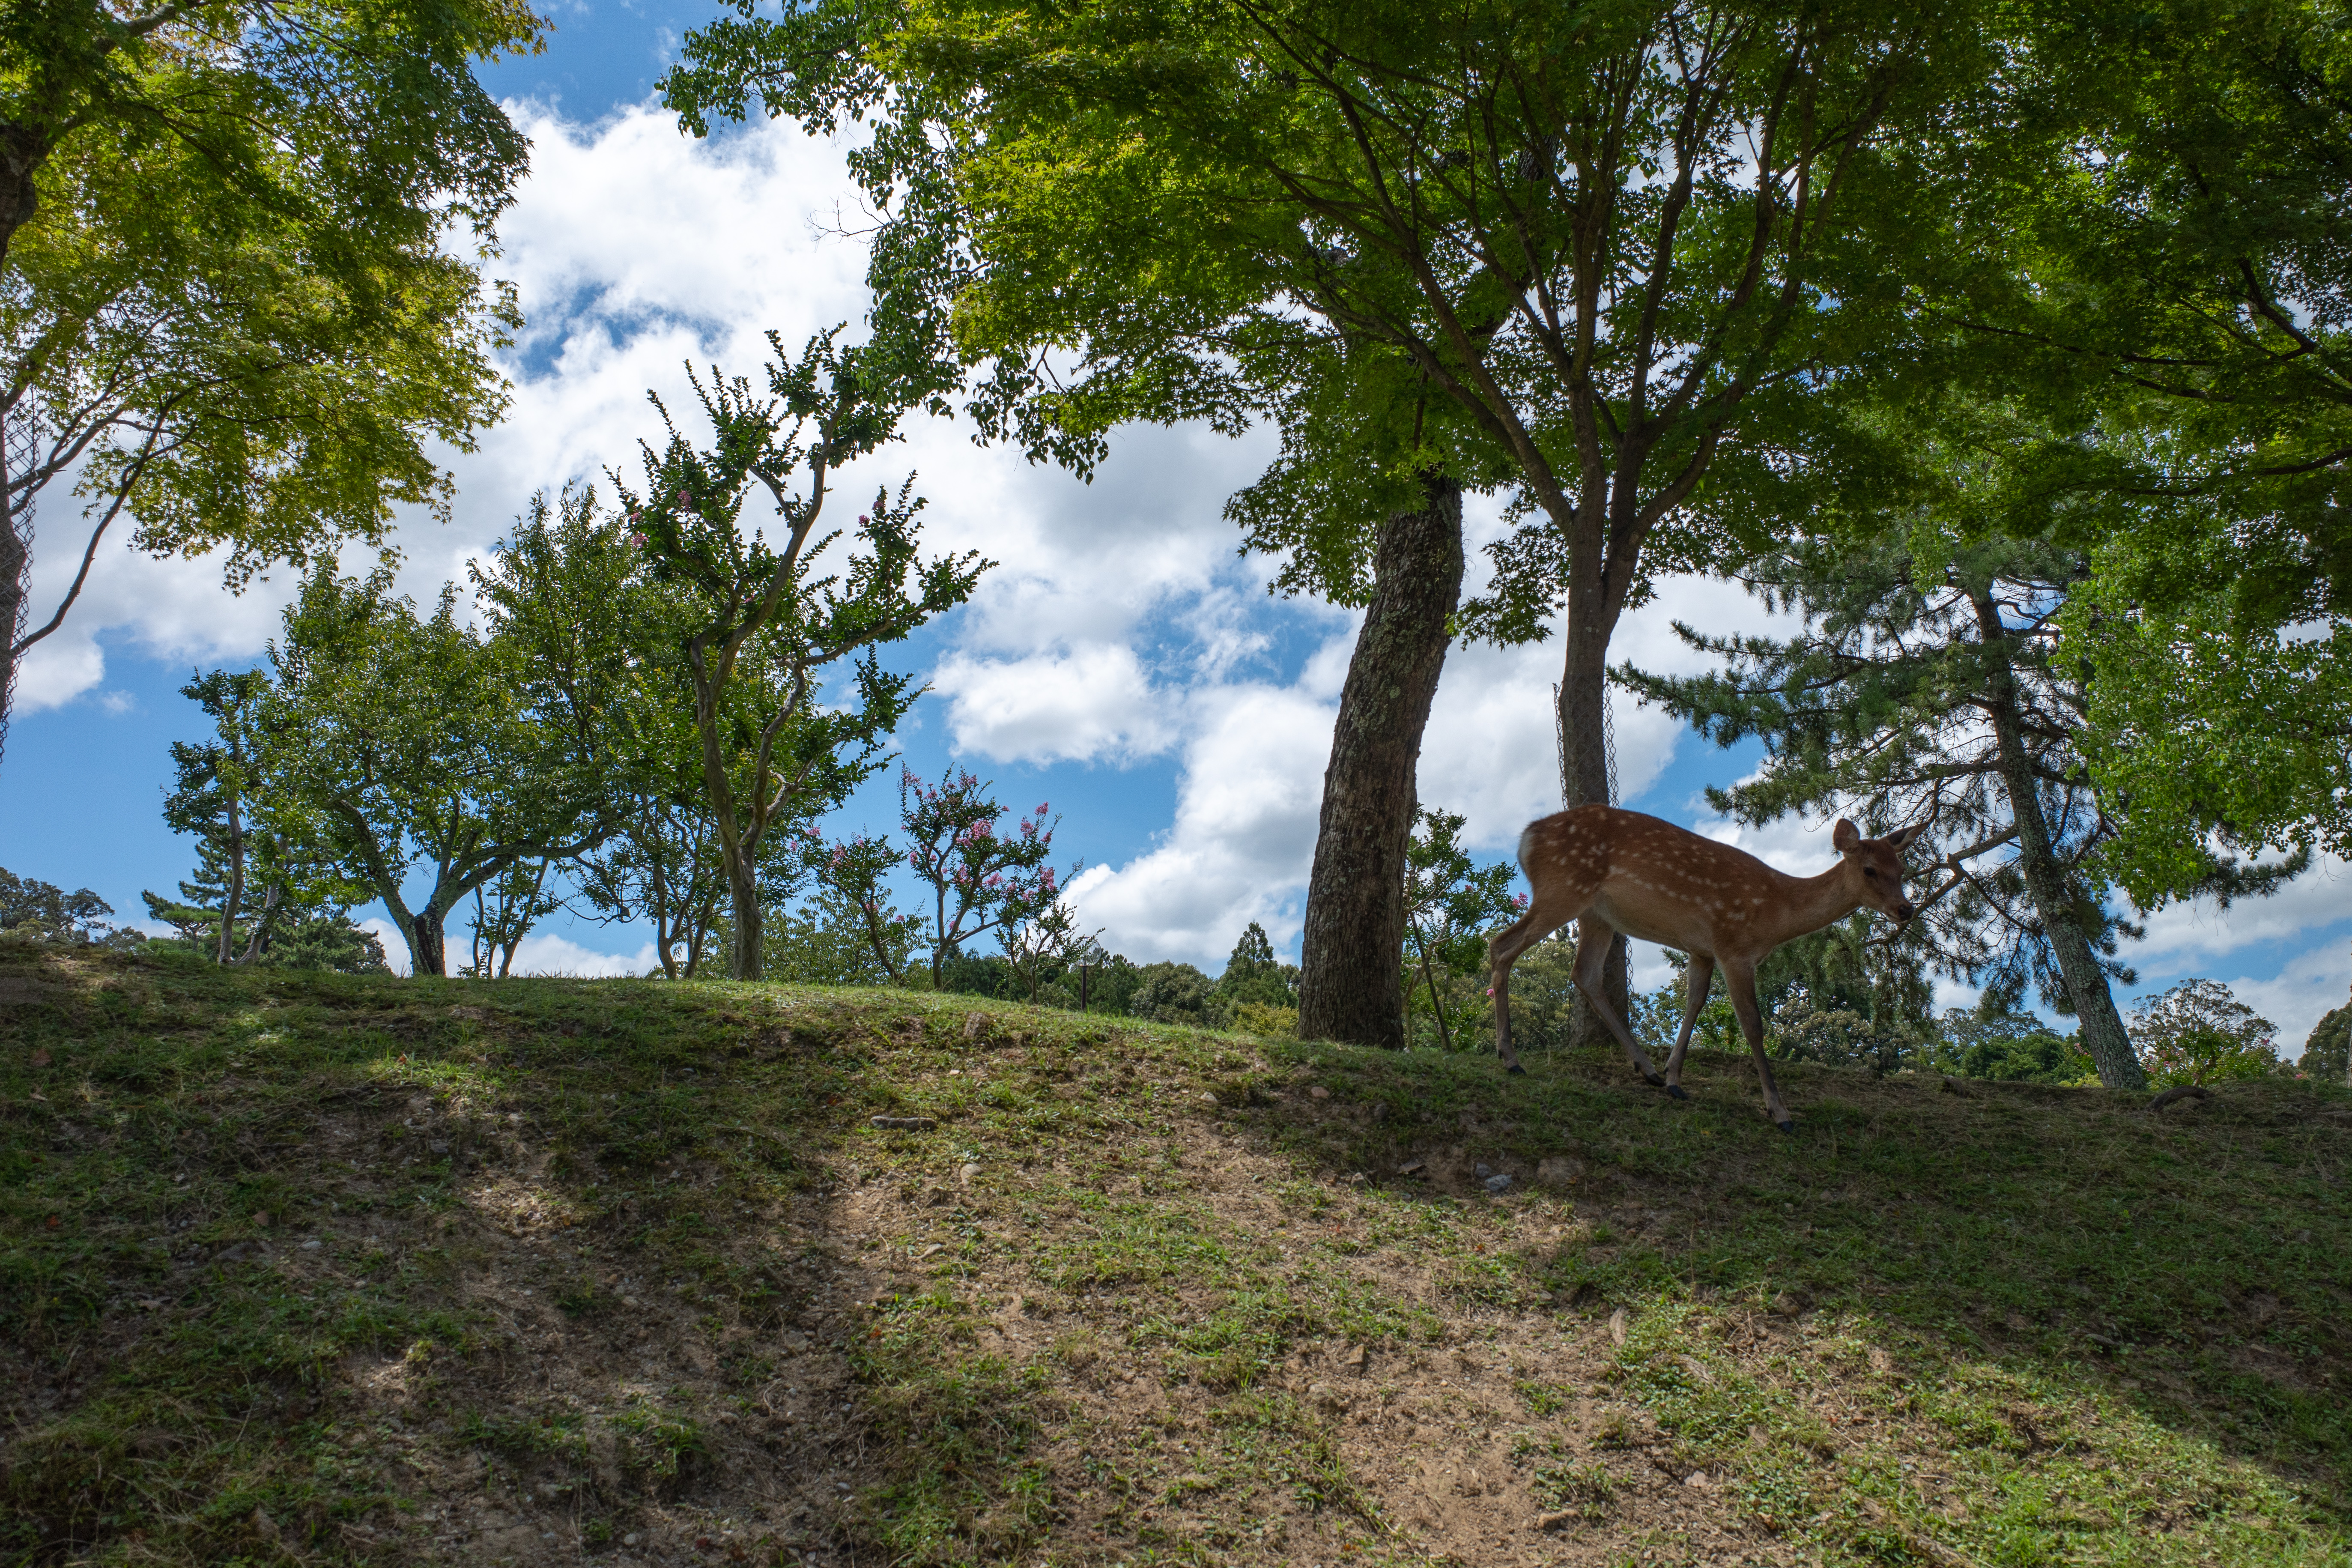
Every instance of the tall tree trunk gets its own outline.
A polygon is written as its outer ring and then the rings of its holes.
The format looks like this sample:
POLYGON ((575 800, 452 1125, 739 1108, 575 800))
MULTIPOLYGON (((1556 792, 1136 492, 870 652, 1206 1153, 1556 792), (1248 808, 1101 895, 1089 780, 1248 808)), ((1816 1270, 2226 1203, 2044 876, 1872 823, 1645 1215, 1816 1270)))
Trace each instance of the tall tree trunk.
POLYGON ((436 896, 414 914, 408 924, 407 933, 412 963, 412 979, 427 975, 441 977, 446 974, 445 913, 436 896))
POLYGON ((1993 655, 1990 712, 2004 786, 2019 837, 2019 867, 2055 956, 2086 1047, 2105 1087, 2119 1089, 2141 1089, 2147 1083, 2084 929, 2079 921, 2051 839, 2018 715, 2014 674, 2007 653, 2011 639, 1989 591, 1971 591, 1983 646, 1993 655))
POLYGON ((730 977, 740 980, 757 981, 762 978, 761 915, 757 885, 746 855, 729 855, 727 867, 732 902, 732 942, 730 965, 730 977))
POLYGON ((1395 514, 1384 524, 1374 554, 1375 590, 1344 683, 1325 784, 1303 928, 1299 1037, 1400 1047, 1404 1043, 1402 975, 1404 864, 1417 803, 1415 778, 1418 752, 1448 643, 1447 620, 1458 603, 1464 569, 1460 489, 1451 479, 1431 475, 1423 510, 1395 514))
POLYGON ((4 748, 11 712, 18 654, 15 642, 21 632, 29 584, 30 542, 18 531, 17 510, 10 500, 5 413, 0 413, 0 748, 4 748))
MULTIPOLYGON (((1607 652, 1615 617, 1608 609, 1605 585, 1571 594, 1562 678, 1558 693, 1562 795, 1566 806, 1615 803, 1607 717, 1607 652)), ((1602 989, 1622 1018, 1631 1018, 1629 955, 1625 937, 1614 936, 1602 976, 1602 989)), ((1614 1044, 1613 1037, 1580 990, 1572 997, 1569 1036, 1572 1046, 1614 1044)))

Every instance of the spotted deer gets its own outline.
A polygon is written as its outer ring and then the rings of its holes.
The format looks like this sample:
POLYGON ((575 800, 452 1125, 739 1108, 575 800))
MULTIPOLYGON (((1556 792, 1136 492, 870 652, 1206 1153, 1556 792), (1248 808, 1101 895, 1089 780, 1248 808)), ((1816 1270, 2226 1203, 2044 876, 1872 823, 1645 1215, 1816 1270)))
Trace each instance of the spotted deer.
POLYGON ((1902 854, 1925 830, 1925 824, 1871 840, 1842 817, 1832 830, 1840 863, 1812 879, 1789 876, 1740 850, 1646 815, 1604 805, 1584 805, 1530 823, 1519 840, 1518 861, 1533 889, 1526 915, 1490 940, 1490 962, 1499 1058, 1512 1073, 1523 1072, 1510 1037, 1507 981, 1512 965, 1528 946, 1572 921, 1578 921, 1576 984, 1645 1080, 1684 1099, 1678 1074, 1716 967, 1723 968, 1732 1004, 1755 1059, 1769 1117, 1783 1132, 1795 1130, 1766 1058, 1754 981, 1757 965, 1780 944, 1835 922, 1866 904, 1903 922, 1916 912, 1903 890, 1902 854), (1612 931, 1681 950, 1690 956, 1682 1027, 1662 1076, 1608 999, 1600 983, 1612 931))

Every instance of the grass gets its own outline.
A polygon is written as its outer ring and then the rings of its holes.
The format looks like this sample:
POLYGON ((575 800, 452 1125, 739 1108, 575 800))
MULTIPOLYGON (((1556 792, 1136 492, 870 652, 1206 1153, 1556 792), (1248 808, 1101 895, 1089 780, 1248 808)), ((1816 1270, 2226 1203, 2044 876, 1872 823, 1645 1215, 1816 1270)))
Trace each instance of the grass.
POLYGON ((220 970, 5 944, 0 963, 0 1563, 2349 1563, 2352 1096, 2306 1083, 2253 1081, 2151 1115, 2143 1097, 1782 1068, 1799 1133, 1771 1131, 1741 1063, 1695 1053, 1685 1103, 1641 1087, 1616 1060, 1559 1055, 1507 1079, 1486 1058, 1296 1045, 923 994, 613 981, 420 982, 220 970))

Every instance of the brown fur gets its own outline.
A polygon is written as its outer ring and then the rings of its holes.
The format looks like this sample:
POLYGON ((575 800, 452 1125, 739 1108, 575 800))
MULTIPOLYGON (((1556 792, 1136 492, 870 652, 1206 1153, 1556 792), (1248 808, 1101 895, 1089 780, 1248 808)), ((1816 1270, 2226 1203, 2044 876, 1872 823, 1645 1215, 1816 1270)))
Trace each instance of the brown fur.
POLYGON ((1509 1037, 1507 978, 1524 949, 1573 920, 1579 923, 1576 984, 1644 1078, 1680 1098, 1679 1076, 1691 1032, 1717 966, 1723 968, 1730 997, 1757 1064, 1769 1117, 1786 1131, 1794 1125, 1779 1095, 1763 1049, 1761 1020, 1754 988, 1755 967, 1777 947, 1869 905, 1901 921, 1915 912, 1903 889, 1902 853, 1925 829, 1923 825, 1878 839, 1865 839, 1843 817, 1832 830, 1841 862, 1817 878, 1794 878, 1740 850, 1652 816, 1609 806, 1589 805, 1538 820, 1522 834, 1518 858, 1533 891, 1528 912, 1489 943, 1499 1057, 1511 1070, 1520 1070, 1509 1037), (1685 1015, 1674 1052, 1662 1077, 1608 1000, 1599 983, 1612 931, 1683 950, 1690 958, 1685 1015))

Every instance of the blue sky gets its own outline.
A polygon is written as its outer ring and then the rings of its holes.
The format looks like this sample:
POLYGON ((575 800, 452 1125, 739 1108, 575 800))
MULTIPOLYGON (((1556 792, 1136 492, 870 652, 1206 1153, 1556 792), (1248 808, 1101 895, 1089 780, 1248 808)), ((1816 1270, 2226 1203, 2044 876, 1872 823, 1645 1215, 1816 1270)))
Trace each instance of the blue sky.
MULTIPOLYGON (((917 473, 935 546, 979 549, 1000 563, 971 605, 892 653, 931 686, 898 741, 907 764, 932 777, 954 762, 991 778, 1018 810, 1048 799, 1061 816, 1062 863, 1084 858, 1081 911, 1130 957, 1191 959, 1214 971, 1250 919, 1294 955, 1319 781, 1354 619, 1326 605, 1268 599, 1266 563, 1240 559, 1220 505, 1264 465, 1271 444, 1189 430, 1126 432, 1093 485, 970 444, 967 428, 929 426, 845 480, 851 489, 917 473)), ((455 522, 403 529, 403 588, 424 602, 500 533, 532 492, 625 463, 651 421, 646 389, 683 390, 685 359, 754 372, 771 326, 791 341, 860 312, 863 255, 832 232, 857 208, 836 148, 772 125, 697 144, 646 102, 653 80, 707 7, 562 6, 547 52, 484 72, 534 137, 534 174, 505 223, 497 270, 520 287, 530 323, 509 363, 513 412, 471 455, 447 455, 461 492, 455 522)), ((71 888, 89 886, 132 917, 142 888, 169 889, 192 859, 158 815, 171 742, 203 729, 177 689, 198 668, 253 662, 274 629, 286 576, 231 598, 212 562, 156 562, 110 547, 68 626, 28 660, 0 775, 0 866, 71 888)), ((1558 807, 1548 710, 1557 646, 1454 650, 1423 760, 1423 800, 1468 815, 1472 839, 1499 858, 1528 818, 1558 807)), ((2265 905, 2159 911, 2135 953, 2146 992, 2194 973, 2222 979, 2277 1023, 2289 1052, 2352 981, 2344 868, 2332 864, 2265 905)), ((1784 822, 1759 832, 1711 822, 1699 791, 1752 769, 1753 752, 1718 752, 1651 711, 1617 712, 1627 804, 1730 837, 1794 872, 1820 868, 1832 856, 1823 825, 1784 822)), ((1758 608, 1724 584, 1676 581, 1620 632, 1616 653, 1654 668, 1689 668, 1668 621, 1762 627, 1758 608)), ((652 963, 644 932, 557 916, 526 950, 523 964, 551 971, 624 973, 652 963)), ((78 554, 71 511, 60 501, 45 513, 36 551, 35 610, 45 616, 78 554)), ((887 830, 897 798, 886 775, 828 826, 887 830)), ((1473 506, 1473 544, 1499 528, 1492 506, 1473 506)), ((1636 951, 1639 978, 1663 979, 1663 955, 1636 951)))

